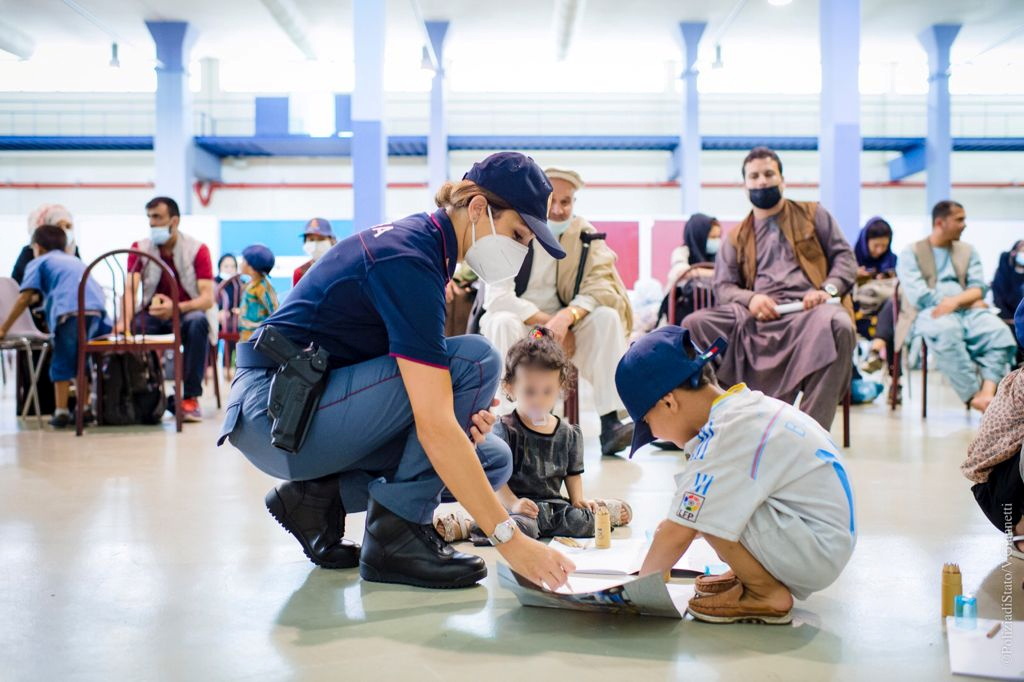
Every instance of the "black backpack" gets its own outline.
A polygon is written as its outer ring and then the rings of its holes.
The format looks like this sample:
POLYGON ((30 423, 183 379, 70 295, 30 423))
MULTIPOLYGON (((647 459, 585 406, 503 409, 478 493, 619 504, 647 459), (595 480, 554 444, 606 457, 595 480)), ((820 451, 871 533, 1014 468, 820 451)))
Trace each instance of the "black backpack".
POLYGON ((154 351, 140 353, 130 352, 106 354, 102 359, 102 410, 98 421, 104 425, 155 424, 160 422, 167 405, 164 393, 164 375, 158 354, 154 351))
POLYGON ((711 300, 712 283, 703 278, 690 278, 679 283, 675 288, 674 292, 670 292, 663 299, 658 314, 658 324, 664 320, 669 324, 680 324, 687 316, 695 311, 698 296, 705 300, 711 300), (668 295, 676 295, 676 320, 668 320, 669 299, 668 295))

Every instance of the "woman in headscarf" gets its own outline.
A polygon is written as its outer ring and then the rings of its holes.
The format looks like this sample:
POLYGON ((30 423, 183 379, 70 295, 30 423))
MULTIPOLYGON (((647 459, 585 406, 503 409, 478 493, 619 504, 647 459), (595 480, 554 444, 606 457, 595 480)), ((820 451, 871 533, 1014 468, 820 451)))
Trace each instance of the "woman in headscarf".
POLYGON ((896 286, 895 273, 897 257, 892 248, 893 231, 891 225, 881 217, 875 216, 867 221, 860 233, 854 249, 858 264, 857 283, 854 294, 858 332, 872 341, 867 359, 861 365, 862 370, 869 373, 877 371, 885 365, 885 357, 892 357, 894 330, 892 308, 892 300, 896 286))
MULTIPOLYGON (((57 204, 43 204, 30 214, 28 220, 28 232, 30 237, 38 227, 49 224, 61 227, 67 233, 67 243, 66 252, 80 258, 74 233, 72 215, 64 206, 57 204)), ((35 257, 30 244, 23 248, 16 261, 11 275, 19 284, 22 282, 27 264, 35 257)))
MULTIPOLYGON (((673 250, 670 270, 668 274, 666 285, 669 288, 683 275, 690 271, 693 266, 702 263, 714 262, 721 241, 722 229, 718 219, 702 213, 695 213, 688 220, 683 231, 683 244, 673 250)), ((714 273, 710 268, 705 271, 693 274, 710 276, 714 273)))
POLYGON ((895 277, 897 257, 891 248, 892 244, 893 230, 889 223, 878 215, 867 221, 859 236, 854 250, 858 265, 858 282, 873 279, 887 279, 895 277))

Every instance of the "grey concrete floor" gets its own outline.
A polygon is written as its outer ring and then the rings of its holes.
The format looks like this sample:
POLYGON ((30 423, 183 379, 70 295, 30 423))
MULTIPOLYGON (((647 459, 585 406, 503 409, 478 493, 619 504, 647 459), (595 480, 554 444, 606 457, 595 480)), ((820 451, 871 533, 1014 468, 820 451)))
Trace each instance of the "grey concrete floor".
MULTIPOLYGON (((853 447, 845 452, 857 502, 859 544, 847 571, 830 588, 799 604, 794 627, 731 626, 526 609, 498 585, 494 570, 481 586, 463 591, 432 591, 360 582, 357 572, 316 569, 262 507, 263 494, 274 484, 231 448, 213 446, 220 418, 211 399, 203 400, 209 419, 175 435, 172 426, 92 429, 82 438, 16 420, 8 386, 0 407, 0 679, 6 680, 405 680, 577 680, 939 680, 951 677, 939 615, 939 578, 943 561, 959 562, 967 591, 978 591, 981 617, 996 617, 1002 591, 1005 542, 978 511, 958 468, 979 417, 966 414, 939 377, 933 374, 929 419, 923 423, 914 398, 894 414, 882 403, 853 408, 853 447)), ((624 497, 636 511, 632 534, 651 530, 665 514, 681 454, 645 449, 632 461, 599 457, 595 416, 588 410, 583 423, 588 436, 586 494, 624 497)), ((1010 562, 1016 619, 1024 619, 1024 562, 1010 562)), ((362 514, 349 517, 349 536, 362 535, 362 514)), ((493 568, 496 550, 479 550, 493 568)))

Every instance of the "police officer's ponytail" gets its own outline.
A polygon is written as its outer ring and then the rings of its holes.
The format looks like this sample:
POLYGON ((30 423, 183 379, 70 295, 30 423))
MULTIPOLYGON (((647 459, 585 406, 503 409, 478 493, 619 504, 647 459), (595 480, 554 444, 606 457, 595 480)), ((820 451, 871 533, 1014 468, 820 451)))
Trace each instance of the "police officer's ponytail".
POLYGON ((468 180, 462 180, 457 182, 446 181, 438 190, 435 195, 435 202, 438 207, 450 210, 465 208, 475 196, 482 195, 496 214, 502 210, 512 209, 510 205, 498 196, 468 180))

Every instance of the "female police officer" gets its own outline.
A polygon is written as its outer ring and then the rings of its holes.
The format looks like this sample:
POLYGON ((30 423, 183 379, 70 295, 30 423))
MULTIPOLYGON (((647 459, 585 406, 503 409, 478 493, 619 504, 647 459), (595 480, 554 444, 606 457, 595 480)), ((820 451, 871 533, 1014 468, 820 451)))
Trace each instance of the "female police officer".
POLYGON ((436 533, 431 518, 445 488, 464 505, 515 571, 553 588, 562 585, 575 566, 565 556, 522 535, 492 491, 508 481, 512 457, 506 444, 489 432, 495 419, 488 410, 497 388, 503 360, 482 336, 445 338, 445 287, 462 258, 487 283, 515 277, 533 237, 556 259, 565 255, 545 223, 550 184, 530 157, 505 151, 474 165, 461 182, 445 184, 436 194, 437 212, 414 215, 362 231, 336 245, 305 274, 280 309, 264 323, 302 348, 314 343, 329 353, 330 373, 303 445, 293 454, 272 445, 267 395, 278 364, 246 343, 239 348, 238 364, 218 445, 226 438, 263 472, 289 481, 266 494, 267 510, 297 539, 312 562, 327 569, 359 566, 363 579, 440 588, 472 586, 487 574, 482 558, 453 551, 436 533), (343 539, 345 514, 367 510, 363 548, 343 539))

